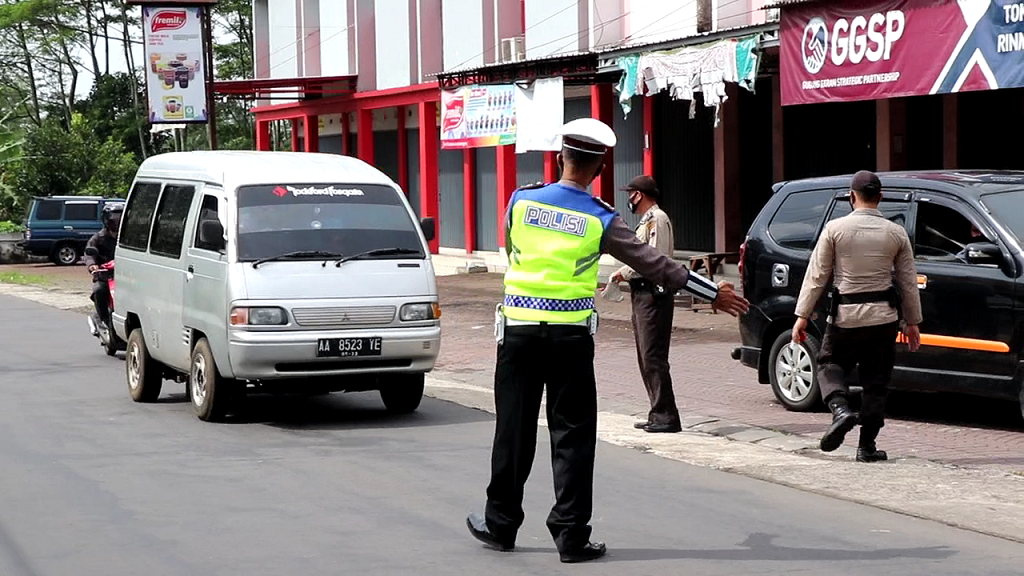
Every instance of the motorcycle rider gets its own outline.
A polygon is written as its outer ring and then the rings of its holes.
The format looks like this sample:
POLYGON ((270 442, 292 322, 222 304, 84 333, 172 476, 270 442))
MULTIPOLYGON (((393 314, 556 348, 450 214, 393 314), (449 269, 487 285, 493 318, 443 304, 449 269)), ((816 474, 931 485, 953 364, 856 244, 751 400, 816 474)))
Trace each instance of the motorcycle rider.
MULTIPOLYGON (((87 270, 90 274, 94 274, 98 271, 100 266, 114 259, 119 228, 124 207, 122 202, 105 204, 102 211, 103 229, 91 237, 87 244, 87 248, 92 247, 98 251, 96 255, 85 254, 85 260, 87 270)), ((107 306, 110 296, 107 281, 94 278, 91 297, 94 302, 98 318, 104 327, 109 326, 109 320, 107 306)))

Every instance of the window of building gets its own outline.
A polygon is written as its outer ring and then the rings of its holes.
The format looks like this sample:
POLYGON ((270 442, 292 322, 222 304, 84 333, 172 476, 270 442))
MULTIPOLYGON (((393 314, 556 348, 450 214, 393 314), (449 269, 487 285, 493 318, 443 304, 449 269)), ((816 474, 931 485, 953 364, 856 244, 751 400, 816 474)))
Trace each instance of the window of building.
POLYGON ((781 246, 796 249, 812 249, 816 233, 826 209, 834 194, 833 190, 816 190, 795 193, 788 196, 775 214, 768 228, 769 235, 781 246))
POLYGON ((59 201, 43 200, 38 203, 36 210, 35 219, 41 221, 54 221, 61 220, 63 209, 63 202, 59 201))
POLYGON ((93 221, 97 220, 98 203, 74 203, 68 202, 65 207, 65 220, 80 221, 93 221))
POLYGON ((992 241, 960 211, 945 205, 929 202, 918 202, 914 240, 916 259, 921 261, 963 263, 967 264, 965 246, 974 242, 992 241))
POLYGON ((123 218, 119 236, 119 246, 135 250, 145 251, 149 243, 150 230, 154 211, 160 195, 160 183, 144 182, 137 182, 129 197, 123 218))
POLYGON ((218 199, 214 196, 208 195, 204 195, 197 222, 194 243, 195 248, 205 250, 213 251, 217 252, 222 250, 216 245, 208 245, 202 242, 200 238, 200 233, 202 222, 210 220, 219 220, 223 223, 220 216, 219 211, 218 199))
POLYGON ((167 185, 163 191, 153 227, 150 250, 154 254, 177 259, 181 254, 186 222, 195 192, 195 186, 167 185))

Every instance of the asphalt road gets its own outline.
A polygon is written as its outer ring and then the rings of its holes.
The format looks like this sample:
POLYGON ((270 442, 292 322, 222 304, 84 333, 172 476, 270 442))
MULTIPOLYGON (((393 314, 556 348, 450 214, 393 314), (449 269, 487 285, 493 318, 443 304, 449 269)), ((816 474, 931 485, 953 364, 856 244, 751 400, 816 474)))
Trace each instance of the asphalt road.
POLYGON ((123 360, 107 358, 87 332, 83 316, 0 296, 0 576, 322 575, 589 574, 658 574, 971 575, 1018 575, 1024 560, 1023 545, 607 445, 599 446, 596 488, 595 537, 608 541, 610 556, 597 564, 561 566, 543 523, 552 498, 546 441, 542 444, 526 498, 527 521, 514 554, 484 551, 465 531, 466 511, 482 507, 493 421, 488 414, 427 398, 416 415, 388 417, 375 394, 330 396, 321 399, 252 397, 246 417, 220 425, 199 422, 184 401, 183 386, 168 383, 160 404, 132 404, 124 382, 123 360))

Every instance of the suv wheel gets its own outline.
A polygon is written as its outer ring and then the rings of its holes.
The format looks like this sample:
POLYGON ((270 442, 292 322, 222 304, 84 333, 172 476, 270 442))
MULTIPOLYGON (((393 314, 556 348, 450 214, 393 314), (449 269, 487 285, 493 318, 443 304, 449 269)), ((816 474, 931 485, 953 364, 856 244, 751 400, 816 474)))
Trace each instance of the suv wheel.
POLYGON ((51 257, 52 262, 59 266, 67 266, 74 265, 80 258, 78 251, 74 245, 69 243, 63 243, 56 246, 53 250, 51 257))
POLYGON ((806 341, 801 344, 793 344, 792 339, 792 330, 785 330, 776 340, 771 350, 769 371, 771 387, 777 399, 789 411, 810 411, 818 407, 821 403, 820 391, 817 379, 817 356, 821 345, 813 335, 808 334, 806 341))

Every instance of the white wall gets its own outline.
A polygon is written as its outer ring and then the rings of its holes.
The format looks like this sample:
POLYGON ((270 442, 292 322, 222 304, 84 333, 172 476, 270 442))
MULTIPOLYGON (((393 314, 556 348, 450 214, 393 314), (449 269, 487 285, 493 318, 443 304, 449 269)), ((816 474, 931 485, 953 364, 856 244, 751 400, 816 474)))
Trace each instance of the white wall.
POLYGON ((301 54, 300 30, 297 23, 296 5, 294 0, 269 0, 268 11, 269 37, 269 68, 268 73, 270 78, 281 78, 294 77, 298 75, 298 59, 301 54))
POLYGON ((443 44, 443 64, 445 70, 480 66, 484 64, 484 43, 482 30, 483 6, 481 0, 444 0, 441 5, 442 10, 443 44))
POLYGON ((376 71, 376 88, 379 90, 409 85, 412 75, 410 61, 410 0, 375 0, 375 40, 377 64, 376 71))
MULTIPOLYGON (((591 0, 588 2, 590 31, 588 49, 615 45, 621 42, 630 15, 625 13, 624 7, 628 0, 591 0)), ((639 0, 630 0, 635 3, 639 0)))
POLYGON ((320 59, 321 75, 326 76, 337 76, 353 74, 355 72, 350 65, 349 36, 354 33, 355 27, 350 24, 347 2, 343 0, 321 0, 319 4, 320 26, 320 59))
MULTIPOLYGON (((671 2, 660 0, 629 0, 630 13, 628 19, 628 26, 625 31, 629 42, 655 42, 683 37, 697 33, 697 4, 695 0, 678 0, 671 2)), ((726 0, 742 2, 743 0, 726 0)))
POLYGON ((562 52, 574 52, 578 50, 581 36, 587 43, 586 33, 580 35, 580 2, 584 2, 583 10, 588 11, 587 0, 526 0, 526 22, 525 43, 527 59, 539 58, 562 52))

